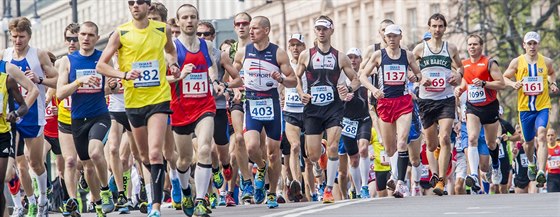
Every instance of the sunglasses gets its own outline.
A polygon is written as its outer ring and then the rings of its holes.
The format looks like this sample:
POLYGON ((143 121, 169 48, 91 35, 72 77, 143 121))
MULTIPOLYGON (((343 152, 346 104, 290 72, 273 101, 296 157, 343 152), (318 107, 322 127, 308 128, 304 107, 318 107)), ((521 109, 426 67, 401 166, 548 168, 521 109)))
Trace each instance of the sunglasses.
POLYGON ((213 33, 211 32, 197 32, 196 35, 200 37, 203 36, 207 37, 213 35, 213 33))
POLYGON ((235 21, 234 26, 240 27, 243 26, 247 26, 251 23, 247 21, 242 21, 240 22, 236 22, 235 21))
POLYGON ((78 42, 78 37, 67 37, 64 39, 68 42, 78 42))
POLYGON ((136 3, 137 5, 141 5, 146 4, 144 3, 150 4, 150 0, 138 0, 134 1, 128 1, 128 5, 131 6, 132 6, 136 3))

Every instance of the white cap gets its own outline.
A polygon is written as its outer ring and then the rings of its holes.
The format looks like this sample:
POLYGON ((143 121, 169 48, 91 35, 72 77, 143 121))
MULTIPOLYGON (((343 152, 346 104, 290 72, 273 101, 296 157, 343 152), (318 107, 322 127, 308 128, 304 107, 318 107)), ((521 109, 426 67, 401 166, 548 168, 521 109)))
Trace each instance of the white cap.
POLYGON ((350 48, 346 53, 347 56, 351 54, 358 56, 362 57, 360 56, 362 56, 360 49, 356 48, 350 48))
POLYGON ((315 27, 320 26, 324 26, 324 27, 332 29, 333 27, 332 22, 328 21, 330 20, 322 19, 318 19, 320 20, 315 21, 315 25, 314 25, 315 27))
POLYGON ((539 43, 541 38, 540 39, 540 35, 536 32, 532 31, 531 32, 527 32, 524 37, 524 42, 527 43, 531 41, 535 41, 535 42, 539 43))
POLYGON ((400 26, 399 26, 395 24, 391 24, 391 25, 386 26, 384 34, 387 35, 392 33, 393 34, 398 34, 398 35, 402 34, 402 32, 400 26))
POLYGON ((300 34, 292 34, 288 41, 289 42, 293 40, 296 40, 302 43, 306 43, 304 41, 304 36, 300 34))

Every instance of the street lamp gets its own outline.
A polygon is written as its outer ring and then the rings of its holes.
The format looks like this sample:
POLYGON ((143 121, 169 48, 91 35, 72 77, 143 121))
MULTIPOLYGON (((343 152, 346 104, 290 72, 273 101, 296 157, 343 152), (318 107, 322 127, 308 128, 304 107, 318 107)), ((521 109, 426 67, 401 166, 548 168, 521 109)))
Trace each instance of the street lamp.
POLYGON ((4 12, 1 24, 2 24, 2 29, 4 32, 4 41, 5 49, 6 47, 7 49, 9 40, 8 39, 8 29, 9 23, 12 19, 13 18, 11 14, 11 1, 9 0, 4 2, 6 7, 4 10, 4 12))
POLYGON ((41 17, 38 15, 37 10, 37 0, 34 0, 34 14, 32 18, 31 19, 31 23, 34 30, 36 31, 40 30, 42 26, 41 23, 41 17))

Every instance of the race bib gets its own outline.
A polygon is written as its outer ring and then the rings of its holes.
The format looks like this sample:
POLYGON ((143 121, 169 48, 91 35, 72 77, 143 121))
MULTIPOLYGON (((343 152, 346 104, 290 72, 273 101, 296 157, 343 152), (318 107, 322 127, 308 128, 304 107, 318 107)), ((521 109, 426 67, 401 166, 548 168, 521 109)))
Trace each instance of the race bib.
POLYGON ((544 88, 543 81, 543 77, 541 76, 525 76, 527 77, 523 77, 522 87, 525 95, 532 95, 530 96, 538 95, 542 93, 544 88))
POLYGON ((286 91, 285 100, 286 105, 290 107, 302 107, 304 106, 302 103, 299 95, 296 88, 286 88, 285 91, 286 91))
POLYGON ((355 139, 356 137, 357 132, 359 123, 358 121, 353 121, 347 118, 343 118, 342 123, 342 135, 355 139))
POLYGON ((548 160, 548 167, 551 169, 560 169, 560 156, 550 156, 548 160))
POLYGON ((468 85, 468 93, 467 91, 468 101, 471 103, 477 103, 484 102, 486 99, 486 94, 484 88, 479 86, 472 85, 468 85))
POLYGON ((380 162, 383 164, 389 163, 389 158, 386 152, 387 151, 380 151, 380 162))
POLYGON ((188 75, 183 79, 183 83, 182 92, 184 96, 185 97, 190 98, 194 98, 205 97, 209 91, 208 79, 208 75, 207 72, 202 72, 200 73, 192 73, 188 75))
POLYGON ((48 104, 45 109, 45 117, 46 119, 50 119, 50 118, 54 117, 54 115, 52 109, 53 108, 52 103, 48 103, 48 104))
POLYGON ((504 150, 501 144, 499 142, 498 145, 497 144, 499 151, 499 158, 504 158, 505 156, 504 150))
POLYGON ((428 78, 431 82, 430 86, 425 87, 426 91, 435 92, 440 92, 444 91, 446 86, 447 86, 447 81, 444 72, 428 72, 427 74, 428 78))
POLYGON ((122 81, 122 79, 118 78, 117 81, 118 94, 123 94, 124 92, 124 87, 122 81))
POLYGON ((18 88, 23 98, 23 99, 27 99, 26 98, 28 94, 28 90, 27 90, 20 85, 18 83, 18 88))
POLYGON ((63 107, 68 110, 71 111, 71 105, 72 103, 71 96, 67 97, 67 98, 63 100, 63 107))
POLYGON ((384 65, 383 76, 383 80, 385 85, 393 86, 402 85, 405 83, 406 76, 406 72, 407 70, 404 65, 384 65))
POLYGON ((256 120, 266 121, 270 121, 274 119, 274 116, 273 101, 270 97, 266 99, 256 100, 249 100, 250 106, 250 111, 251 117, 256 120))
POLYGON ((132 69, 134 69, 140 71, 140 76, 136 79, 135 79, 133 83, 135 88, 144 87, 150 87, 159 86, 160 84, 160 79, 159 62, 156 60, 152 60, 150 61, 146 61, 136 62, 132 63, 132 69))
POLYGON ((520 162, 522 167, 528 167, 529 163, 528 159, 525 153, 521 154, 520 155, 521 162, 520 162))
POLYGON ((421 178, 424 179, 428 178, 429 176, 429 167, 426 165, 421 164, 421 178))
POLYGON ((330 86, 314 86, 312 87, 311 88, 311 103, 315 105, 321 106, 325 106, 329 104, 334 101, 334 92, 332 87, 330 86))
POLYGON ((99 85, 87 84, 82 84, 78 87, 77 92, 78 93, 96 93, 101 92, 102 83, 102 75, 98 73, 97 73, 95 69, 78 69, 80 70, 76 70, 76 80, 82 77, 87 76, 93 76, 99 81, 99 85))

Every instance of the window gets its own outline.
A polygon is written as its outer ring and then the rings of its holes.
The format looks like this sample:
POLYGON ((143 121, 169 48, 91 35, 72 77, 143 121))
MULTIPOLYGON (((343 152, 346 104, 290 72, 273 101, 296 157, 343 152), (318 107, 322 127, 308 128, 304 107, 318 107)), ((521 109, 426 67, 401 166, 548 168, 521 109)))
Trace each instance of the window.
POLYGON ((407 32, 408 38, 407 36, 408 43, 414 43, 419 40, 418 31, 417 15, 417 11, 416 8, 411 8, 407 9, 407 25, 410 32, 407 32))

